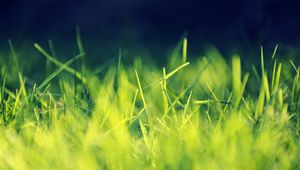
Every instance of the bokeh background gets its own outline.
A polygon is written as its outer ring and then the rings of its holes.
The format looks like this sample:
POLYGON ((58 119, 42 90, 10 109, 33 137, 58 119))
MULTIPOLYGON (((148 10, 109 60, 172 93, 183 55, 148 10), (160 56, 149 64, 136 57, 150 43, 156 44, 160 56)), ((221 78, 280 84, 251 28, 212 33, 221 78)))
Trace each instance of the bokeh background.
POLYGON ((108 58, 117 54, 119 48, 129 51, 135 55, 148 55, 159 60, 165 58, 184 34, 188 34, 190 56, 201 53, 208 45, 215 45, 225 56, 237 52, 244 57, 254 49, 258 51, 260 45, 271 49, 277 44, 283 48, 297 48, 300 44, 300 19, 299 4, 297 0, 287 0, 283 1, 275 0, 176 0, 169 1, 163 0, 42 0, 3 0, 0 5, 0 38, 1 46, 7 46, 7 39, 12 39, 16 46, 37 42, 45 45, 51 38, 63 53, 71 53, 75 46, 75 27, 80 26, 82 36, 91 61, 96 61, 102 58, 108 58))

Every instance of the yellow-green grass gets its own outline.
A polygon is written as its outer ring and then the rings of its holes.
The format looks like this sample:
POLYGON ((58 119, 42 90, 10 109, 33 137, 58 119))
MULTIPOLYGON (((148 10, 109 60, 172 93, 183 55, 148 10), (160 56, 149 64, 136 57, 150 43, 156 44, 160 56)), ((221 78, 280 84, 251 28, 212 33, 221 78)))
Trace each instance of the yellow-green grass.
POLYGON ((23 66, 18 62, 17 54, 10 41, 11 53, 14 62, 1 63, 0 114, 0 169, 300 169, 300 145, 299 132, 300 128, 299 103, 300 92, 299 77, 300 68, 291 61, 281 63, 276 56, 277 45, 271 57, 265 57, 261 47, 261 71, 243 69, 243 59, 235 54, 230 61, 224 59, 216 49, 209 50, 206 57, 200 57, 189 61, 186 37, 180 44, 181 48, 172 54, 169 64, 162 68, 143 62, 143 59, 137 58, 133 64, 124 66, 120 53, 118 62, 112 64, 99 75, 84 65, 86 54, 78 32, 77 38, 78 54, 64 63, 53 55, 53 48, 47 52, 46 48, 36 44, 34 46, 54 69, 47 70, 47 74, 41 82, 28 82, 27 76, 18 69, 8 73, 10 67, 18 68, 23 66), (6 80, 14 76, 19 87, 15 87, 6 80), (251 82, 256 86, 247 86, 251 82))

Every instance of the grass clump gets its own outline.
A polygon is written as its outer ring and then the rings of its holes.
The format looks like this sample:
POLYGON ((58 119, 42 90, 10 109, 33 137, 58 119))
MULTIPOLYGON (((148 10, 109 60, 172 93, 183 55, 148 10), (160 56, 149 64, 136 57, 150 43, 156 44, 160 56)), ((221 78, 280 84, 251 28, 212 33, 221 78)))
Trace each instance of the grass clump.
POLYGON ((163 69, 144 63, 139 58, 131 65, 122 65, 121 53, 117 62, 102 70, 101 75, 84 66, 85 52, 79 35, 77 41, 79 54, 64 63, 54 56, 53 47, 50 53, 38 44, 33 45, 54 69, 47 68, 45 78, 41 81, 32 83, 26 75, 20 71, 21 66, 18 62, 16 52, 10 42, 14 62, 1 63, 0 117, 0 169, 299 169, 300 151, 299 132, 300 128, 299 103, 300 93, 299 76, 300 68, 292 62, 280 62, 276 56, 276 46, 270 62, 266 60, 261 50, 261 74, 254 65, 252 70, 245 70, 240 56, 233 56, 231 62, 227 62, 216 49, 209 50, 206 57, 200 57, 189 62, 187 51, 187 39, 183 40, 181 49, 174 52, 167 67, 163 69), (10 67, 19 68, 11 71, 10 67), (271 66, 266 68, 266 63, 271 66))

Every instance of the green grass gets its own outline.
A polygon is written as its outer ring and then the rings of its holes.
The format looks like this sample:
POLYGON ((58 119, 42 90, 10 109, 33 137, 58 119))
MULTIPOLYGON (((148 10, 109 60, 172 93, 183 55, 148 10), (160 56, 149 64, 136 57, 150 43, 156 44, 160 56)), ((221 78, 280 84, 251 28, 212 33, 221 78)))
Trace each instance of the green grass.
POLYGON ((43 56, 47 66, 37 69, 47 74, 40 80, 33 81, 25 73, 26 65, 21 63, 21 57, 10 42, 10 61, 1 60, 0 113, 0 169, 300 169, 300 111, 300 87, 299 80, 300 68, 291 61, 280 60, 276 53, 277 45, 271 56, 265 56, 261 47, 260 65, 254 64, 251 71, 244 69, 243 59, 236 55, 226 61, 216 49, 208 49, 206 57, 189 58, 186 37, 179 45, 171 56, 169 64, 162 69, 137 57, 130 66, 122 64, 126 57, 122 56, 121 50, 117 61, 101 69, 101 73, 85 66, 86 54, 78 31, 77 37, 78 55, 64 62, 56 57, 52 42, 50 42, 50 50, 35 43, 34 48, 43 56))

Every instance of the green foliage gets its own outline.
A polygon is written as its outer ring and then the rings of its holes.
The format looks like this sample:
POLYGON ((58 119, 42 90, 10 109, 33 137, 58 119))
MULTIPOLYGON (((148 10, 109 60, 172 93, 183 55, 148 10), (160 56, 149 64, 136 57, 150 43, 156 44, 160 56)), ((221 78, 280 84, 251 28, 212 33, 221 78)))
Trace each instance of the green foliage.
POLYGON ((51 53, 35 43, 35 48, 51 63, 56 67, 55 71, 48 72, 42 82, 28 83, 26 74, 19 71, 22 66, 17 60, 16 52, 10 41, 13 63, 1 63, 0 96, 0 169, 299 169, 300 151, 300 141, 299 137, 300 123, 299 109, 300 87, 299 82, 300 68, 291 63, 280 63, 276 58, 277 45, 274 51, 270 62, 266 61, 261 47, 261 75, 253 65, 253 70, 243 70, 243 62, 238 55, 234 55, 231 62, 227 62, 216 49, 209 49, 206 56, 187 62, 187 41, 185 37, 171 57, 169 65, 162 69, 136 59, 131 66, 122 64, 120 51, 119 60, 102 70, 103 74, 97 75, 95 70, 88 69, 84 64, 85 52, 78 29, 77 37, 78 55, 64 62, 55 57, 53 43, 50 44, 51 53), (15 77, 18 84, 16 88, 7 81, 7 67, 18 67, 15 77), (259 84, 254 88, 246 85, 253 79, 259 77, 259 84), (290 68, 291 72, 282 74, 283 68, 290 68), (266 67, 269 62, 273 67, 266 67))

